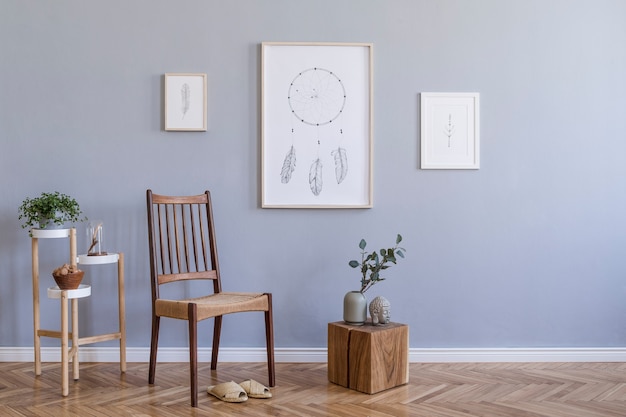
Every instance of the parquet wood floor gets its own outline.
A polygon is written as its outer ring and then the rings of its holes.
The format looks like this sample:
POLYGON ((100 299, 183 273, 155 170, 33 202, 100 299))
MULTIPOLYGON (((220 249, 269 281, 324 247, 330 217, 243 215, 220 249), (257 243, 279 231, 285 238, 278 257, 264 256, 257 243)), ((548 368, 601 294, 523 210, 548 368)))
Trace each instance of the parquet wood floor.
MULTIPOLYGON (((276 363, 277 385, 270 400, 250 399, 242 404, 228 404, 204 393, 199 396, 199 406, 196 410, 189 406, 188 369, 186 364, 158 363, 155 386, 147 384, 148 363, 129 363, 126 374, 120 374, 118 363, 82 363, 80 367, 80 381, 70 381, 70 394, 65 398, 61 396, 59 363, 45 363, 41 377, 35 377, 32 363, 0 363, 0 416, 17 417, 69 416, 94 417, 133 416, 137 417, 158 416, 174 417, 187 416, 287 416, 466 417, 471 416, 496 417, 626 417, 626 363, 474 363, 452 364, 410 364, 410 383, 371 396, 328 383, 326 363, 276 363)), ((231 380, 237 381, 252 378, 262 382, 266 381, 266 365, 262 363, 219 363, 217 371, 211 371, 208 363, 199 367, 199 382, 202 387, 231 380)))

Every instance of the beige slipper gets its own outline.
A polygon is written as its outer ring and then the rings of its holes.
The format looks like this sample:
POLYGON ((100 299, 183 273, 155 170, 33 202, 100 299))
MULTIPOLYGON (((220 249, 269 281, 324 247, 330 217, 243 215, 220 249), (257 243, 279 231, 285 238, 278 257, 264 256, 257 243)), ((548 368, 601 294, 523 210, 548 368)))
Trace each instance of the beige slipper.
POLYGON ((244 381, 239 384, 240 386, 250 398, 255 398, 264 399, 271 398, 272 394, 269 389, 258 382, 254 380, 250 379, 244 381))
POLYGON ((227 402, 238 403, 246 401, 248 397, 246 393, 242 388, 242 387, 233 381, 231 381, 208 387, 207 392, 212 395, 223 401, 227 402))

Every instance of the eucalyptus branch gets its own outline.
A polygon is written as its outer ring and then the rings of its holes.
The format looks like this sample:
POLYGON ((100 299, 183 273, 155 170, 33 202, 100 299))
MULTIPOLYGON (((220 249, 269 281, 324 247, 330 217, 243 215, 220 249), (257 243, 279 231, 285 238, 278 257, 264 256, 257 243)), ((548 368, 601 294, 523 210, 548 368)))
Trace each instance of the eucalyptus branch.
POLYGON ((352 259, 348 264, 353 268, 360 267, 362 275, 360 292, 363 293, 378 282, 385 280, 380 274, 380 272, 392 266, 388 263, 396 264, 397 260, 396 255, 404 259, 405 249, 398 245, 402 241, 402 237, 399 233, 396 239, 396 243, 394 247, 386 249, 382 247, 378 252, 374 251, 370 253, 365 250, 367 244, 365 240, 361 239, 359 246, 362 255, 361 262, 352 259))

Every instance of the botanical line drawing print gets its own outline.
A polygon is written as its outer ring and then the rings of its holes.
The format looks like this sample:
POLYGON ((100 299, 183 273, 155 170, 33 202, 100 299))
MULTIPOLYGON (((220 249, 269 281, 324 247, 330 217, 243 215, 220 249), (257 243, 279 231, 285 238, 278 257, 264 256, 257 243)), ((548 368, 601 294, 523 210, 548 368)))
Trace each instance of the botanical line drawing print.
POLYGON ((191 90, 189 84, 185 83, 181 86, 181 105, 182 119, 184 120, 185 116, 187 113, 190 107, 191 90))
MULTIPOLYGON (((291 133, 292 137, 292 144, 284 159, 281 171, 281 183, 288 184, 296 167, 296 145, 300 129, 314 129, 313 137, 317 142, 317 154, 314 158, 309 170, 309 186, 313 195, 318 196, 322 192, 323 184, 323 163, 319 154, 322 141, 333 137, 321 137, 321 127, 331 125, 343 114, 347 97, 345 87, 339 76, 332 71, 323 68, 313 67, 299 72, 293 79, 289 85, 287 97, 289 108, 293 116, 291 133)), ((339 144, 331 153, 335 166, 335 174, 338 185, 346 178, 348 171, 347 151, 339 144)), ((343 129, 339 125, 338 130, 324 130, 325 134, 329 132, 338 132, 340 139, 343 135, 343 129)))
POLYGON ((452 114, 448 114, 448 121, 444 126, 444 134, 448 139, 448 146, 450 149, 451 145, 451 139, 453 135, 455 130, 455 126, 452 122, 452 114))

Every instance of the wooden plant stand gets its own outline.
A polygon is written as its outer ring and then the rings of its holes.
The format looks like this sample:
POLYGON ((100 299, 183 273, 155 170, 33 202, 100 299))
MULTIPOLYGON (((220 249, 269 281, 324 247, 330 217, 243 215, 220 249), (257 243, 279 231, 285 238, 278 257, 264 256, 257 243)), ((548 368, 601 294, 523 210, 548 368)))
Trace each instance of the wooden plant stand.
POLYGON ((62 395, 66 397, 69 393, 68 361, 72 360, 72 372, 74 381, 79 379, 79 346, 111 340, 119 340, 120 346, 120 370, 123 374, 126 370, 126 341, 125 318, 124 275, 124 254, 120 252, 107 255, 90 257, 86 255, 76 255, 76 231, 74 227, 69 229, 32 230, 32 273, 34 340, 34 355, 35 375, 40 376, 42 371, 41 360, 41 337, 48 337, 61 339, 62 395), (41 329, 39 258, 39 239, 49 239, 52 238, 69 238, 70 248, 70 264, 96 265, 117 263, 118 311, 118 330, 112 333, 83 337, 78 338, 78 298, 91 296, 91 285, 81 285, 75 290, 61 290, 57 287, 48 288, 47 294, 49 298, 61 299, 61 331, 41 329), (71 304, 71 332, 68 320, 69 313, 68 304, 71 304))

